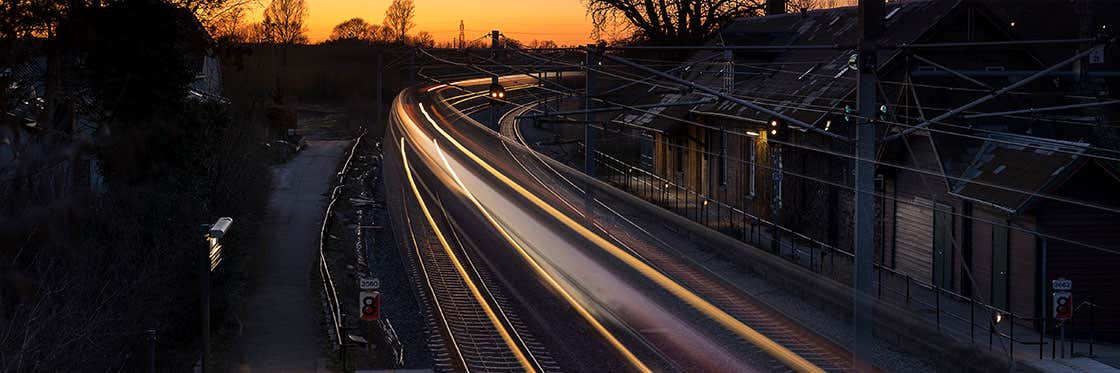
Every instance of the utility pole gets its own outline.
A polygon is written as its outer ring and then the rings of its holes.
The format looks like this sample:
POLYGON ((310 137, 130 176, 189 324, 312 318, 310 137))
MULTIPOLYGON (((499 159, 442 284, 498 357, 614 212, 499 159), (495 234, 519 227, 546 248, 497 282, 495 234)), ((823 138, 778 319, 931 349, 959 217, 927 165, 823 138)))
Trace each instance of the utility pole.
POLYGON ((861 32, 858 56, 858 99, 857 104, 860 118, 856 127, 855 196, 855 215, 854 244, 855 257, 853 289, 854 369, 860 372, 871 372, 873 312, 871 292, 872 287, 875 240, 875 201, 874 197, 875 179, 876 133, 874 121, 877 117, 877 53, 876 44, 883 28, 885 0, 859 0, 859 25, 861 32))
POLYGON ((460 23, 459 27, 458 44, 458 49, 462 49, 466 47, 465 43, 465 26, 463 20, 461 20, 460 23))
POLYGON ((598 45, 588 45, 585 61, 585 108, 584 155, 584 168, 587 175, 593 177, 595 176, 595 165, 594 161, 595 145, 595 135, 593 125, 596 120, 596 114, 594 110, 594 102, 593 97, 596 90, 596 70, 592 67, 598 65, 600 59, 599 55, 603 51, 598 45))
MULTIPOLYGON (((498 113, 499 110, 498 101, 494 100, 490 111, 491 117, 490 121, 494 128, 494 130, 500 132, 499 114, 498 113)), ((494 52, 492 58, 497 60, 497 51, 500 46, 500 32, 497 30, 491 30, 491 48, 494 52)), ((499 84, 499 78, 496 73, 491 79, 491 87, 497 87, 499 84)))
MULTIPOLYGON (((1079 21, 1079 25, 1078 38, 1092 38, 1092 19, 1091 6, 1092 0, 1075 0, 1075 14, 1079 21)), ((1072 63, 1073 74, 1074 82, 1077 83, 1077 89, 1081 90, 1085 88, 1085 81, 1087 70, 1087 58, 1083 57, 1072 63)), ((1092 48, 1091 43, 1085 42, 1078 45, 1078 53, 1092 48)))

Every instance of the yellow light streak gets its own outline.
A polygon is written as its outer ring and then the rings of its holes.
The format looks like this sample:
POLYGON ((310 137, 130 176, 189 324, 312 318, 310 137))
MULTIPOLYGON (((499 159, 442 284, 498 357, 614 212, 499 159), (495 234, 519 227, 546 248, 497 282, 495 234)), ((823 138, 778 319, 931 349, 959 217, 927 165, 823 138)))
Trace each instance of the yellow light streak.
MULTIPOLYGON (((520 255, 529 263, 531 268, 568 302, 580 315, 591 324, 594 329, 598 332, 632 364, 640 371, 645 372, 653 371, 641 361, 627 348, 563 287, 559 283, 554 277, 547 273, 541 265, 533 258, 527 252, 512 236, 481 204, 465 185, 451 166, 442 150, 437 145, 436 149, 446 168, 461 190, 485 217, 492 226, 496 228, 504 239, 511 244, 520 255)), ((421 107, 422 113, 429 118, 428 113, 421 107)))
POLYGON ((666 276, 652 267, 636 258, 620 248, 592 232, 580 224, 539 198, 487 163, 456 140, 428 115, 423 107, 423 103, 419 103, 421 110, 436 130, 448 141, 474 162, 501 182, 569 228, 595 244, 657 284, 742 338, 754 344, 773 357, 799 372, 824 372, 824 370, 758 332, 666 276))
POLYGON ((404 146, 404 140, 402 136, 400 145, 403 167, 411 188, 418 202, 421 209, 432 228, 438 240, 455 267, 458 273, 464 280, 472 295, 483 309, 490 321, 518 360, 525 371, 530 372, 536 372, 535 368, 531 365, 520 348, 515 343, 513 339, 483 296, 453 251, 433 217, 420 193, 412 176, 404 146))

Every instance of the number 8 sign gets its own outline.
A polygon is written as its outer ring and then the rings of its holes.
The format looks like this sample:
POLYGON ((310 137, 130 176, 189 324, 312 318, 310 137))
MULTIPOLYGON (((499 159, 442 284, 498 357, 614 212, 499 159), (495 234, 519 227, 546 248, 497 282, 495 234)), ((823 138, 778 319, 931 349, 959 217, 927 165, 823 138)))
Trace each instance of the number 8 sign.
POLYGON ((375 291, 361 291, 359 296, 360 306, 360 319, 368 321, 377 320, 380 316, 380 301, 379 292, 375 291))
POLYGON ((1053 318, 1060 320, 1070 319, 1073 313, 1072 294, 1066 291, 1053 292, 1053 318))

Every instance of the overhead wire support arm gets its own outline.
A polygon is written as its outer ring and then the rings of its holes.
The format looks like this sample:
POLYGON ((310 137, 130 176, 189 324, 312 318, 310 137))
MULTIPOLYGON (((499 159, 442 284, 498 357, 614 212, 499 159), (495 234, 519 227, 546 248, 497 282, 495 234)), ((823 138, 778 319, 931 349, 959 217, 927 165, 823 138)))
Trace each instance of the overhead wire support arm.
POLYGON ((1120 99, 1113 99, 1104 101, 1087 103, 1035 108, 1008 111, 989 113, 984 113, 967 115, 961 116, 966 119, 970 119, 999 116, 1045 112, 1050 111, 1056 111, 1092 107, 1112 105, 1120 103, 1120 99))
POLYGON ((855 46, 829 45, 822 44, 818 45, 710 45, 688 46, 608 46, 605 50, 619 50, 623 51, 628 50, 682 50, 687 51, 710 50, 714 51, 727 50, 790 50, 794 49, 807 50, 819 50, 823 49, 834 50, 852 49, 855 46))
POLYGON ((957 71, 915 54, 910 56, 915 59, 929 64, 935 68, 945 71, 957 77, 992 91, 993 88, 991 86, 957 71))
POLYGON ((1096 41, 1099 39, 1089 38, 1079 38, 1075 39, 1057 39, 1035 40, 998 41, 988 42, 959 42, 929 43, 899 44, 892 46, 880 46, 879 49, 918 49, 975 47, 1012 46, 1045 45, 1068 44, 1076 44, 1096 41))
MULTIPOLYGON (((1089 48, 1081 52, 1048 68, 1031 75, 1015 83, 1009 85, 980 98, 942 114, 934 118, 925 121, 917 125, 909 127, 897 133, 883 137, 883 141, 893 141, 948 118, 955 116, 967 110, 971 109, 999 96, 1019 88, 1083 58, 1093 51, 1093 48, 1089 48)), ((1104 44, 1109 44, 1115 42, 1116 38, 1106 40, 1104 44)))
POLYGON ((720 98, 727 101, 757 110, 797 126, 804 128, 809 131, 831 138, 840 140, 849 141, 846 137, 817 128, 809 124, 771 109, 733 96, 719 90, 704 86, 679 77, 650 68, 623 58, 602 53, 602 57, 618 63, 632 67, 645 73, 658 76, 662 78, 720 98))
MULTIPOLYGON (((595 108, 588 110, 578 110, 560 111, 538 114, 521 115, 518 118, 530 119, 555 116, 561 116, 577 114, 585 114, 589 112, 603 112, 622 111, 640 109, 647 109, 663 107, 671 107, 682 106, 699 105, 714 102, 714 100, 699 100, 695 101, 670 103, 664 103, 640 105, 595 108)), ((605 103, 609 103, 609 101, 601 100, 605 103)))
MULTIPOLYGON (((706 50, 790 50, 796 49, 803 50, 823 50, 827 49, 838 50, 856 49, 858 45, 838 44, 775 45, 759 44, 761 45, 728 45, 666 46, 608 46, 605 50, 683 50, 687 51, 706 50)), ((1011 46, 1073 44, 1092 42, 1098 40, 1091 38, 1076 38, 1072 39, 1050 39, 980 42, 913 43, 887 44, 878 45, 877 49, 886 50, 909 49, 946 48, 977 47, 1011 46)))

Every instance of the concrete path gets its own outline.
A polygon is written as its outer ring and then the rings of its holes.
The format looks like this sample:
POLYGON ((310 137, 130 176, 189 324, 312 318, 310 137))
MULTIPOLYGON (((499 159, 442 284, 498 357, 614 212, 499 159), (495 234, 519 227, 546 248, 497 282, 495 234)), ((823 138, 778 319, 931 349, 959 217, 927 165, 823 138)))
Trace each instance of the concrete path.
POLYGON ((255 269, 251 278, 242 320, 244 326, 243 333, 236 341, 230 361, 236 372, 314 372, 322 369, 322 341, 325 337, 319 323, 321 316, 317 311, 318 294, 311 283, 311 274, 314 268, 320 226, 327 201, 327 193, 337 165, 347 148, 349 141, 312 141, 307 148, 289 162, 274 168, 273 190, 266 219, 262 227, 260 253, 253 255, 255 269))

